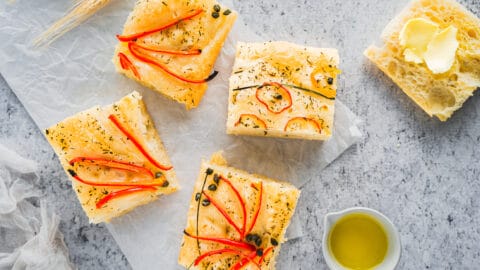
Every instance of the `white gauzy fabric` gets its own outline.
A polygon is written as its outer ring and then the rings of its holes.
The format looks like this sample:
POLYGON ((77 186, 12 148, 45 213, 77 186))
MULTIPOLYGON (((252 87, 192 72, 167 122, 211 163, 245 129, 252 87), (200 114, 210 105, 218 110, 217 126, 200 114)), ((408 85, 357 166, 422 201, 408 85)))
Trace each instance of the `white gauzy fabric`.
MULTIPOLYGON (((228 136, 225 131, 228 97, 228 80, 234 60, 236 41, 250 42, 254 41, 275 40, 274 33, 267 37, 259 37, 251 33, 240 17, 226 41, 214 68, 220 72, 215 79, 209 82, 208 89, 198 108, 187 111, 180 105, 116 73, 111 61, 117 40, 114 35, 121 32, 126 19, 134 4, 134 0, 114 1, 85 23, 60 38, 45 50, 33 50, 31 44, 32 40, 69 8, 71 1, 59 0, 37 0, 33 1, 17 1, 13 4, 0 3, 0 72, 37 124, 42 129, 90 107, 112 103, 134 90, 141 92, 174 166, 182 187, 179 191, 113 220, 107 226, 134 269, 175 269, 183 230, 185 225, 189 201, 202 159, 206 159, 213 153, 223 149, 231 166, 293 183, 300 188, 307 182, 321 177, 320 171, 361 138, 357 116, 337 99, 336 104, 333 137, 326 142, 228 136)), ((291 239, 302 236, 301 221, 295 215, 286 236, 291 239)), ((234 0, 220 0, 224 4, 235 9, 234 0)))
POLYGON ((26 199, 40 198, 41 194, 34 185, 38 178, 35 172, 37 167, 35 162, 24 158, 0 144, 0 242, 0 270, 54 270, 73 269, 68 259, 68 253, 61 234, 58 230, 59 218, 54 214, 48 213, 45 203, 41 202, 40 209, 26 199))

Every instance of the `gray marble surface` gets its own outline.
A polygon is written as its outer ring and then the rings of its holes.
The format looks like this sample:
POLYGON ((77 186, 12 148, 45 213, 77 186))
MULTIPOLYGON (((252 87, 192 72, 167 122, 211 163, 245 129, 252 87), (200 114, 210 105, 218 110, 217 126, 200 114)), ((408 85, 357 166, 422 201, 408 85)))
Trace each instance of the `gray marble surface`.
MULTIPOLYGON (((235 4, 247 25, 259 34, 274 33, 275 38, 309 45, 339 48, 343 71, 338 95, 363 121, 364 139, 357 145, 351 148, 326 169, 318 173, 318 179, 304 186, 297 210, 302 220, 305 237, 286 243, 282 250, 278 269, 327 269, 321 253, 321 239, 323 231, 323 216, 328 212, 354 206, 363 206, 378 209, 392 219, 399 229, 402 243, 402 255, 398 269, 478 269, 480 258, 480 92, 475 94, 446 124, 430 118, 401 92, 390 80, 366 61, 362 55, 362 50, 378 37, 385 25, 408 1, 378 0, 316 1, 241 0, 235 4)), ((80 269, 130 269, 130 266, 105 226, 89 224, 70 186, 59 180, 65 176, 52 150, 7 84, 0 78, 0 141, 26 157, 36 160, 40 165, 40 188, 44 192, 48 202, 62 219, 60 229, 64 234, 72 262, 80 269)), ((480 3, 476 0, 460 0, 472 11, 480 17, 480 3)))

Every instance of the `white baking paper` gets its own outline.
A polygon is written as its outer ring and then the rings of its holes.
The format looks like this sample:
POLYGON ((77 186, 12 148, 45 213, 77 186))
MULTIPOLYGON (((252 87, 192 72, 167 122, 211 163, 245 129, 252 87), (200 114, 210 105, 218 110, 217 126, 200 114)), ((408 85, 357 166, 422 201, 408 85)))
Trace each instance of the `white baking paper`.
POLYGON ((34 161, 25 159, 9 149, 0 144, 0 229, 2 233, 2 239, 0 239, 0 270, 48 270, 52 269, 61 270, 68 270, 73 269, 69 261, 67 249, 63 241, 63 236, 58 229, 59 221, 58 216, 48 211, 44 201, 40 202, 40 207, 34 205, 31 200, 41 198, 41 192, 35 187, 38 177, 36 173, 37 165, 34 161))
MULTIPOLYGON (((223 149, 230 165, 275 178, 291 182, 299 187, 317 177, 320 171, 360 138, 357 117, 337 99, 333 137, 327 142, 229 136, 225 134, 228 93, 228 79, 234 59, 234 44, 238 41, 258 41, 262 39, 251 34, 239 18, 217 61, 216 68, 220 73, 209 85, 206 95, 198 108, 186 112, 184 107, 116 73, 111 60, 116 42, 115 35, 121 32, 125 20, 134 3, 134 0, 114 1, 84 24, 69 32, 46 49, 32 50, 31 41, 67 10, 73 2, 61 0, 41 0, 31 1, 19 0, 12 4, 0 1, 0 72, 16 94, 39 127, 43 129, 69 116, 98 104, 103 105, 114 102, 135 89, 141 93, 174 165, 182 187, 181 191, 165 197, 114 220, 107 226, 134 269, 175 269, 183 228, 186 223, 186 215, 193 184, 197 176, 201 159, 207 159, 214 152, 223 149)), ((292 238, 301 236, 301 222, 295 215, 287 235, 292 238)), ((233 3, 228 0, 223 2, 233 8, 233 3)), ((276 38, 273 32, 268 39, 276 38)))

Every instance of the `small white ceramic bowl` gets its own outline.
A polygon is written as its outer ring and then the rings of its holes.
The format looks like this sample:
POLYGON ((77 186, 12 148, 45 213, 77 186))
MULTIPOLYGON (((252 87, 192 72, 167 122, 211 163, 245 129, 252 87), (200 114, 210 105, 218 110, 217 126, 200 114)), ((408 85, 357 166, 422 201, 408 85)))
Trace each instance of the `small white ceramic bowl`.
POLYGON ((397 229, 389 219, 378 211, 369 208, 357 207, 353 208, 349 208, 339 212, 328 213, 324 219, 324 230, 322 247, 323 251, 323 255, 327 264, 331 270, 346 270, 346 268, 339 264, 329 250, 328 243, 328 238, 331 230, 337 221, 346 215, 354 213, 360 213, 369 215, 382 224, 386 232, 389 243, 387 253, 383 262, 374 268, 376 270, 394 270, 399 261, 401 253, 401 247, 399 235, 397 229))

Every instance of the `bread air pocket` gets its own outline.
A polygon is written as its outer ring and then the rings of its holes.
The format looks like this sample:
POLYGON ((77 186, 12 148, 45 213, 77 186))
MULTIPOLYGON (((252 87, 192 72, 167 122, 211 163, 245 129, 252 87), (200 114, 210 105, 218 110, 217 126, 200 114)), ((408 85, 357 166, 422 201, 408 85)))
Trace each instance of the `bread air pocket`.
POLYGON ((430 116, 435 116, 442 121, 449 119, 455 111, 459 109, 480 85, 480 20, 458 3, 452 0, 414 0, 394 19, 389 23, 382 34, 383 46, 379 47, 372 45, 365 51, 365 55, 387 75, 416 103, 430 116))

